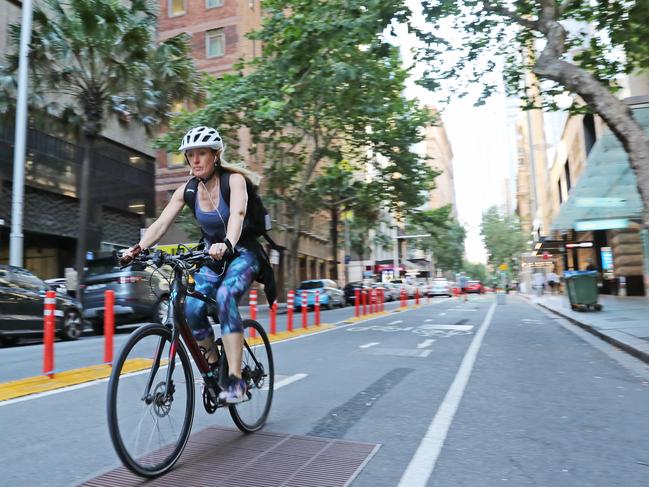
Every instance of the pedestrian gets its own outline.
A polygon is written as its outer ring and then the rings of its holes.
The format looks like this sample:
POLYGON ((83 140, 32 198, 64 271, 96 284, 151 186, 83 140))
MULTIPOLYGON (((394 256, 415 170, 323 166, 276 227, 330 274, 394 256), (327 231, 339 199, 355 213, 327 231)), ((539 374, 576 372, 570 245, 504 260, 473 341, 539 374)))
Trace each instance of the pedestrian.
POLYGON ((469 278, 466 276, 466 272, 462 271, 460 275, 458 281, 459 288, 460 290, 460 295, 464 297, 464 302, 468 301, 467 290, 469 278))
MULTIPOLYGON (((196 219, 202 230, 204 243, 211 257, 217 261, 225 260, 228 265, 205 265, 195 275, 195 290, 216 300, 218 317, 230 375, 219 397, 229 403, 241 402, 246 396, 246 384, 241 375, 241 365, 243 349, 243 330, 242 321, 238 308, 238 302, 256 279, 262 282, 270 306, 275 301, 275 284, 271 266, 265 253, 254 236, 242 232, 248 204, 247 182, 257 186, 261 176, 239 166, 228 163, 223 159, 224 145, 216 129, 203 126, 190 129, 183 138, 179 150, 183 153, 191 175, 198 179, 194 207, 196 219), (230 191, 229 202, 224 200, 220 188, 221 174, 228 174, 230 191)), ((159 217, 145 232, 138 244, 126 250, 122 257, 130 260, 143 250, 155 244, 162 238, 185 205, 185 189, 192 179, 178 187, 159 217)), ((185 301, 185 314, 194 336, 202 350, 208 363, 214 366, 217 358, 214 333, 207 319, 208 304, 190 296, 185 301)))
POLYGON ((533 287, 536 293, 539 297, 543 295, 546 281, 544 274, 541 272, 534 272, 532 281, 533 283, 533 287))
POLYGON ((547 278, 547 283, 551 294, 557 294, 559 291, 559 284, 560 286, 559 276, 552 269, 547 275, 546 280, 547 278))

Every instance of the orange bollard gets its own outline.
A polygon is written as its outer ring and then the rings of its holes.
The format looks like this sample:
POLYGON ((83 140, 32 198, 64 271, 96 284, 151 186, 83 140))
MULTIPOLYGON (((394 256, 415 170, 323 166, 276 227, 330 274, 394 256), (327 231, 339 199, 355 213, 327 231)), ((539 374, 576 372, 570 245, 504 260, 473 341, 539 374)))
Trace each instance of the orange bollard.
POLYGON ((367 315, 367 289, 365 288, 363 288, 362 293, 362 298, 363 312, 363 316, 367 315))
POLYGON ((104 328, 104 335, 105 339, 104 348, 104 363, 112 365, 113 359, 114 323, 114 290, 106 290, 105 293, 104 328))
POLYGON ((272 306, 271 305, 270 318, 270 334, 275 336, 276 332, 276 322, 277 306, 277 302, 274 302, 272 306))
POLYGON ((307 317, 308 309, 308 296, 306 291, 302 291, 301 307, 302 311, 302 328, 304 329, 308 328, 308 315, 307 317))
POLYGON ((420 304, 420 299, 419 288, 416 288, 415 295, 415 304, 418 305, 420 304))
POLYGON ((359 317, 360 315, 360 303, 361 299, 360 295, 361 293, 360 289, 356 289, 354 290, 355 300, 355 317, 359 317))
MULTIPOLYGON (((249 296, 250 314, 250 318, 255 321, 257 316, 257 290, 251 290, 249 296)), ((250 338, 256 338, 256 333, 255 329, 251 327, 250 330, 250 338)))
POLYGON ((401 307, 407 307, 407 294, 405 288, 402 287, 401 289, 400 304, 401 307))
POLYGON ((294 302, 294 290, 289 290, 287 294, 287 331, 292 333, 293 329, 293 324, 294 302))
POLYGON ((55 325, 56 292, 52 291, 47 291, 44 300, 44 348, 43 373, 50 378, 54 378, 54 349, 55 325))
POLYGON ((319 292, 317 289, 315 292, 315 303, 314 307, 315 315, 315 325, 318 326, 320 325, 320 307, 319 296, 319 292))

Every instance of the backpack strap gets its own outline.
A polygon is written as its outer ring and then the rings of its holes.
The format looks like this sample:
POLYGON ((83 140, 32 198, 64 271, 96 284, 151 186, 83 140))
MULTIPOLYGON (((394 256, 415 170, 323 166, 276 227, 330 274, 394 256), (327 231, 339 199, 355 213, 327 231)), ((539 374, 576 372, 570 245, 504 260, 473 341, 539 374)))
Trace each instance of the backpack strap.
POLYGON ((230 187, 229 182, 230 176, 230 172, 221 170, 219 176, 220 186, 220 190, 221 196, 225 203, 229 206, 230 194, 230 187))
POLYGON ((190 209, 195 218, 196 216, 195 203, 197 196, 198 187, 199 181, 197 177, 192 177, 187 183, 184 191, 183 198, 185 203, 190 209))

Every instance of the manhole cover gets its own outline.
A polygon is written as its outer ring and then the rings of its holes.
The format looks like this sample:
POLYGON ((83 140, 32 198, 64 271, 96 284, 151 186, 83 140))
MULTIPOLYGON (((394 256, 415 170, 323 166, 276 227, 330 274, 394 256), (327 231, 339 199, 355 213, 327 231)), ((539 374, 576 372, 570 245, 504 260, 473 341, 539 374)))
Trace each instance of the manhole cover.
POLYGON ((260 432, 248 435, 231 428, 210 427, 191 436, 181 458, 173 469, 161 477, 151 480, 138 477, 124 467, 116 468, 80 485, 91 487, 143 486, 204 487, 212 486, 243 487, 301 487, 308 486, 329 487, 348 486, 378 449, 380 445, 316 437, 260 432))

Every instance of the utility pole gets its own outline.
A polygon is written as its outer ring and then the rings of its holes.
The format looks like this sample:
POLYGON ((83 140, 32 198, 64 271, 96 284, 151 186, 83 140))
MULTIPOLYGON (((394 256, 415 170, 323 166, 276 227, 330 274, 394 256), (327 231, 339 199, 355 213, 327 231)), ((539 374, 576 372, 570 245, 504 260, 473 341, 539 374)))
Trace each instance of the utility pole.
POLYGON ((18 85, 15 124, 12 205, 10 243, 10 265, 23 267, 23 219, 24 197, 24 172, 26 145, 27 119, 28 75, 28 57, 32 26, 32 0, 23 0, 22 5, 22 17, 19 56, 18 85))

